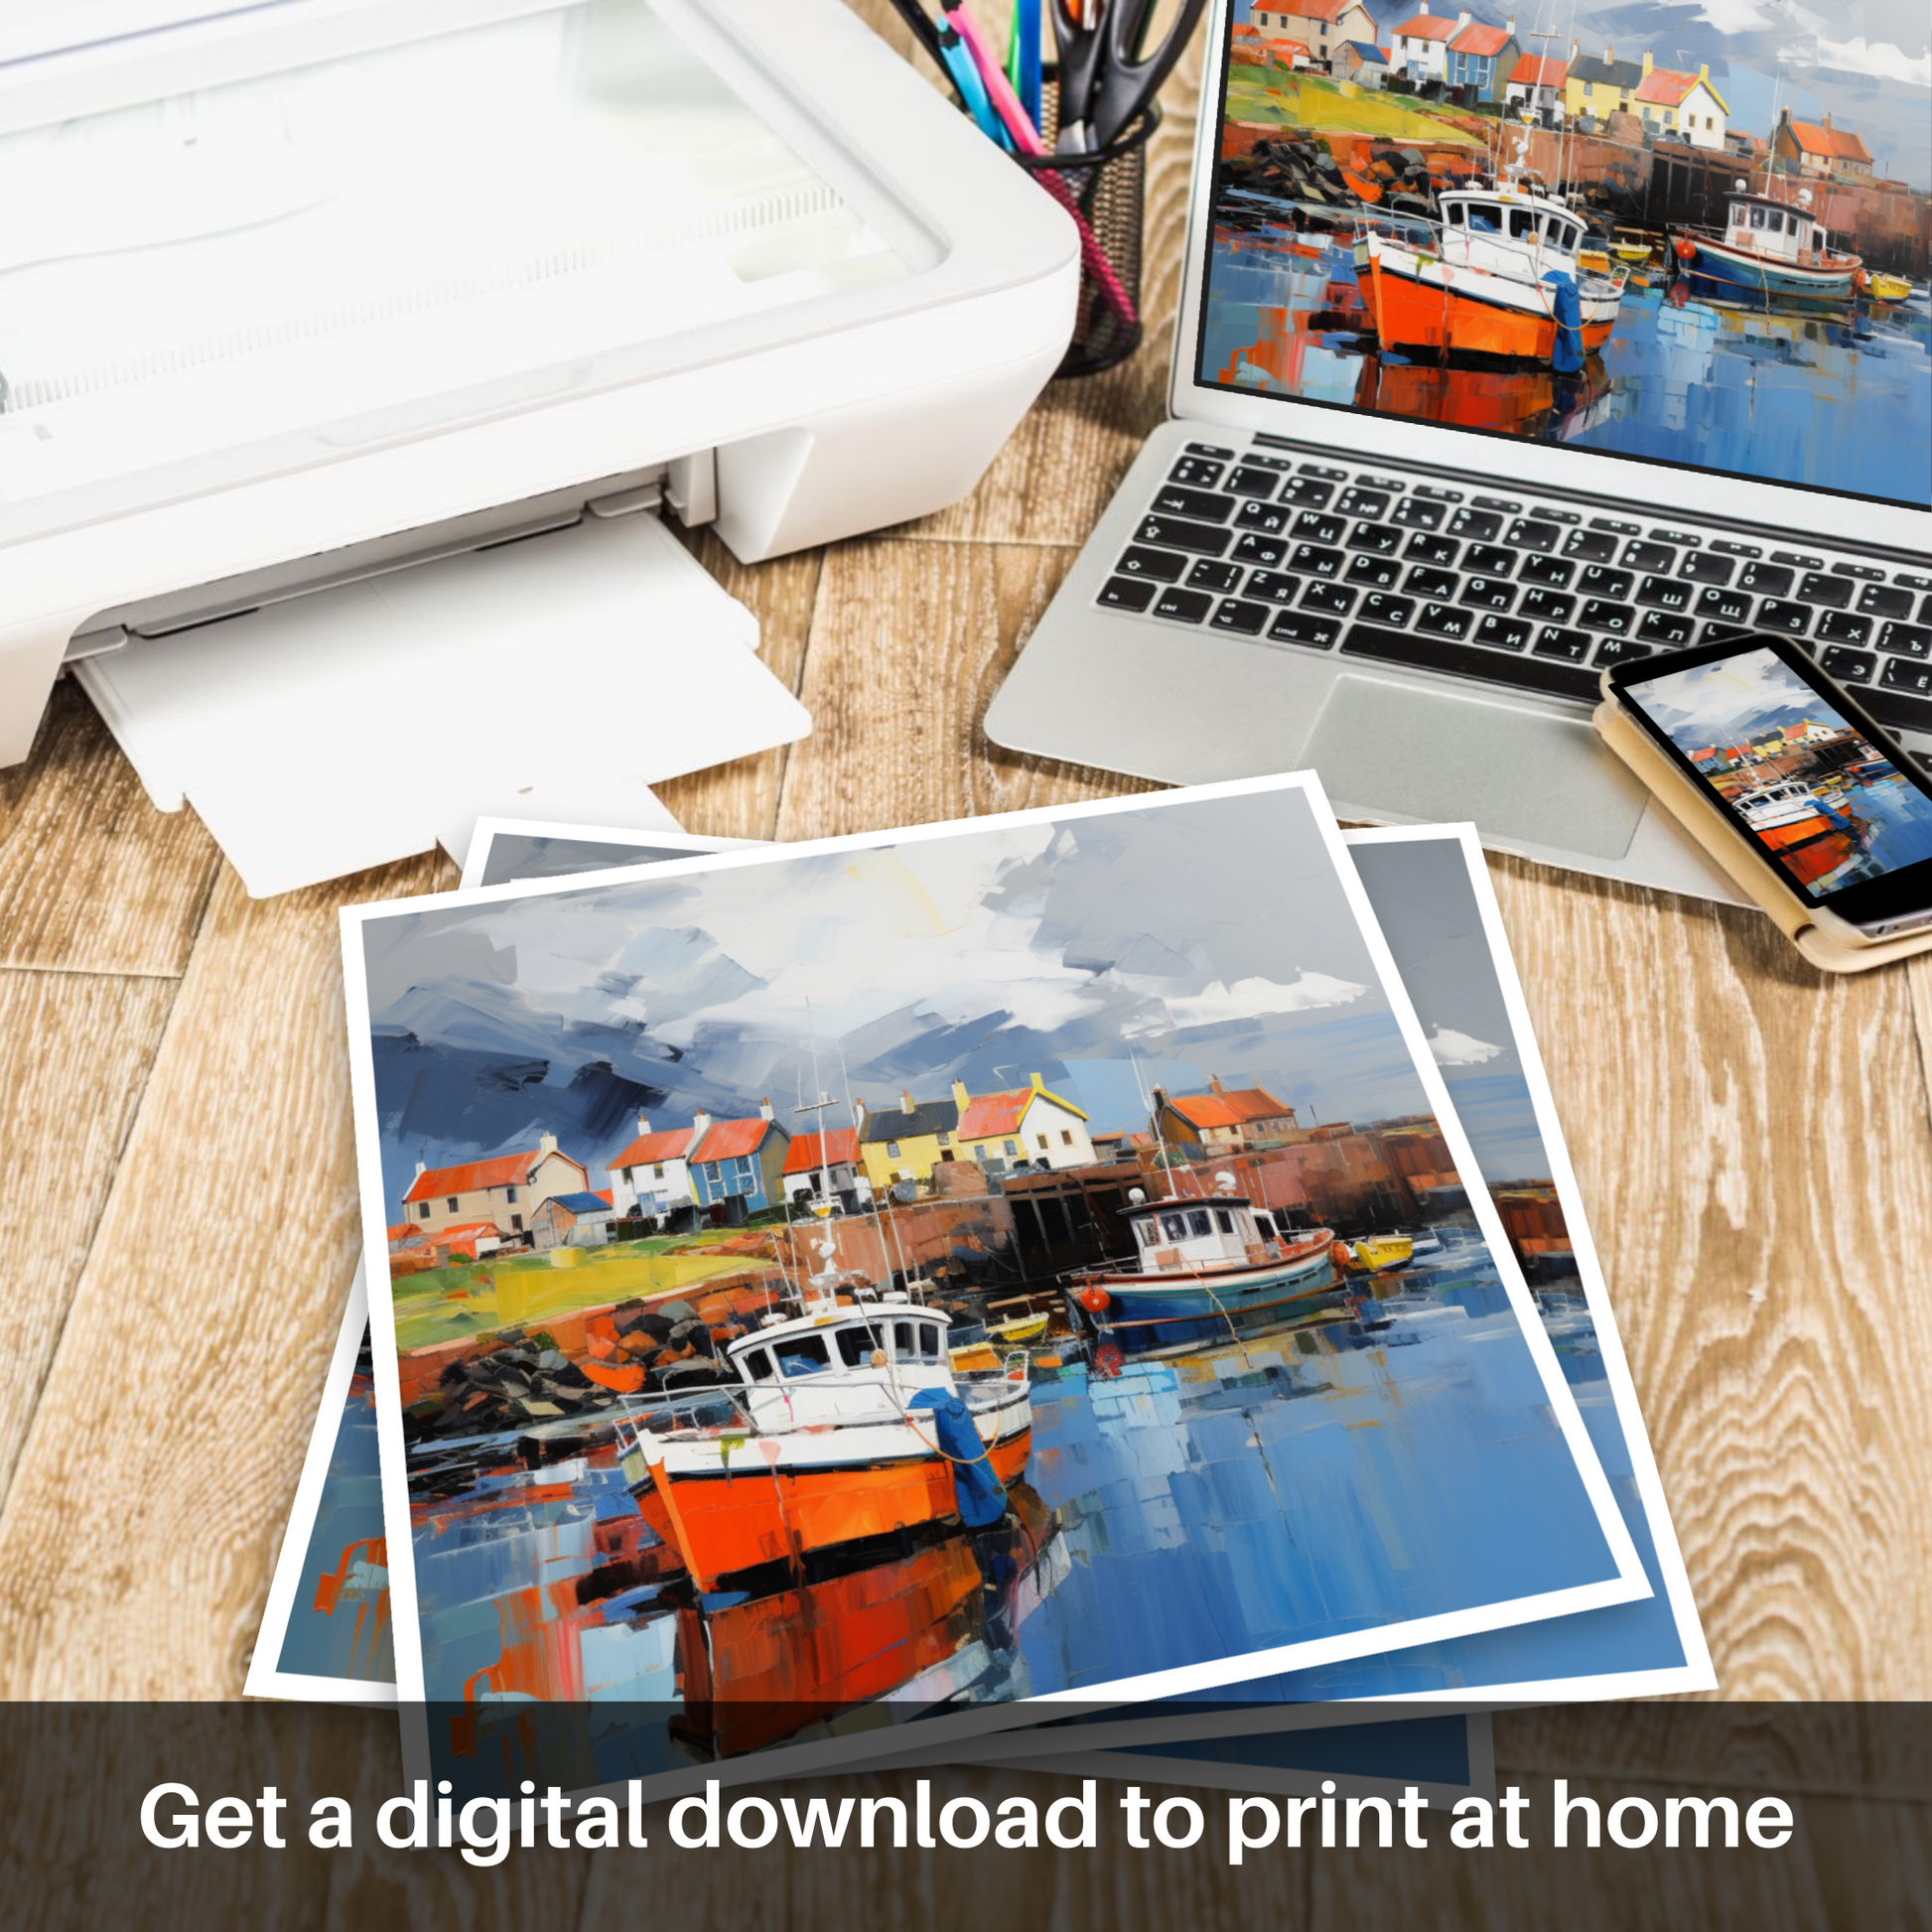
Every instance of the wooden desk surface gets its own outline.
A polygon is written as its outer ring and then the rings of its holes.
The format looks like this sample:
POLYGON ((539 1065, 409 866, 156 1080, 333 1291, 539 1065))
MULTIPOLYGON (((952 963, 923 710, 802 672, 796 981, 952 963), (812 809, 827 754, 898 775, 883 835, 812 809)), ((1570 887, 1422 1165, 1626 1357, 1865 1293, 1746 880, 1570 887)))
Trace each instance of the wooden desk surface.
MULTIPOLYGON (((250 901, 192 813, 158 814, 78 689, 61 685, 30 762, 0 774, 0 1102, 16 1158, 4 1207, 7 1356, 0 1378, 0 1694, 10 1698, 225 1698, 238 1696, 358 1240, 335 907, 454 885, 455 868, 435 856, 266 902, 250 901)), ((1759 917, 1497 859, 1492 869, 1725 1699, 1927 1699, 1932 1694, 1932 961, 1838 981, 1813 973, 1759 917)), ((664 799, 695 831, 793 840, 1134 790, 1130 780, 999 754, 979 733, 982 712, 1144 433, 1161 415, 1192 124, 1189 85, 1175 85, 1149 181, 1150 342, 1126 369, 1049 390, 970 500, 923 522, 746 570, 702 534, 695 547, 763 621, 763 657, 810 707, 816 730, 802 745, 664 786, 664 799)), ((1497 1721, 1500 1773, 1541 1753, 1533 1720, 1497 1721)), ((1311 1924, 1362 1903, 1359 1876, 1302 1894, 1311 1924)), ((1236 1909, 1207 1874, 1192 1901, 1198 1918, 1236 1909)), ((703 1882, 721 1903, 735 1881, 729 1860, 703 1882)), ((903 41, 883 0, 862 9, 903 41)))

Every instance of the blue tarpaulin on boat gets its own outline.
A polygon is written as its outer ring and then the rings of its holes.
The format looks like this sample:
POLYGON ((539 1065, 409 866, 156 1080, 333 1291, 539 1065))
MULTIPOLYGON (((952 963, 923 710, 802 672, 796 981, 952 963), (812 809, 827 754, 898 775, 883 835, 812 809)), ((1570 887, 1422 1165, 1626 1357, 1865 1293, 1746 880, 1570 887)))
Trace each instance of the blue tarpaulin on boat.
POLYGON ((1005 1493, 985 1452, 986 1448, 966 1404, 957 1395, 940 1388, 926 1388, 915 1393, 907 1407, 932 1413, 939 1447, 949 1459, 958 1511, 964 1523, 973 1528, 983 1528, 999 1520, 1005 1511, 1005 1493))
POLYGON ((1559 373, 1575 373, 1584 367, 1583 335, 1580 298, 1574 279, 1566 273, 1551 270, 1543 279, 1551 287, 1553 312, 1556 324, 1552 360, 1554 370, 1559 373))

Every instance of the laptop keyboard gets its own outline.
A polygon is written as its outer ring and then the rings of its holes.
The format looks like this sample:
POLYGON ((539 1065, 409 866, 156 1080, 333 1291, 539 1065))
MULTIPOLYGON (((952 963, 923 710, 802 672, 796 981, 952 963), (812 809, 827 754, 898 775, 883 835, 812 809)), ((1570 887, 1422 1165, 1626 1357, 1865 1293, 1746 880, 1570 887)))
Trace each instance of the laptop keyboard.
POLYGON ((1541 494, 1518 499, 1251 449, 1188 442, 1097 596, 1100 606, 1290 648, 1324 651, 1473 678, 1514 689, 1594 702, 1602 667, 1745 630, 1768 630, 1803 641, 1827 675, 1854 689, 1876 720, 1895 729, 1932 732, 1932 575, 1605 515, 1541 494))

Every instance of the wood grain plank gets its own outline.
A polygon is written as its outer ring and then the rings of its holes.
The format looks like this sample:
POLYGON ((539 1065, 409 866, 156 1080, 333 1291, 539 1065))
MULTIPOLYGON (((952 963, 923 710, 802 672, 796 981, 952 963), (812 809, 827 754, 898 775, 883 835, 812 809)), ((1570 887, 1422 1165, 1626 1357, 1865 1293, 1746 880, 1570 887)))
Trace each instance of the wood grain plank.
MULTIPOLYGON (((800 691, 819 580, 821 552, 810 550, 752 567, 739 563, 710 529, 677 532, 690 550, 730 594, 745 603, 759 620, 759 658, 796 695, 800 691)), ((689 831, 723 837, 767 838, 773 836, 784 772, 792 748, 783 747, 685 776, 655 787, 659 797, 689 831)))
POLYGON ((30 759, 0 772, 0 967, 46 968, 128 975, 180 976, 218 863, 214 844, 192 811, 158 813, 95 711, 71 679, 58 682, 30 759))
POLYGON ((1932 1241, 1932 1135, 1917 1060, 1909 976, 1893 971, 1849 977, 1815 973, 1761 916, 1495 859, 1492 872, 1723 1688, 1727 1698, 1924 1698, 1932 1693, 1932 1442, 1924 1427, 1924 1391, 1932 1374, 1932 1304, 1917 1290, 1932 1241))
MULTIPOLYGON (((1517 1783, 1532 1800, 1529 1849, 1462 1853, 1448 1843, 1447 1821, 1436 1820, 1427 1852, 1331 1852, 1314 1854, 1311 1923, 1320 1932, 1352 1932, 1363 1926, 1401 1926, 1408 1932, 1625 1932, 1632 1927, 1699 1927, 1704 1932, 1869 1932, 1927 1924, 1930 1812, 1925 1806, 1812 1798, 1797 1801, 1798 1834, 1782 1849, 1618 1849, 1605 1837, 1593 1852, 1578 1840, 1560 1852, 1549 1843, 1549 1785, 1519 1769, 1498 1765, 1498 1788, 1517 1783)), ((1606 1807, 1626 1795, 1660 1807, 1671 1797, 1709 1795, 1678 1785, 1572 1778, 1571 1791, 1606 1807)))
POLYGON ((0 1696, 165 1698, 236 1696, 359 1243, 336 906, 454 883, 449 863, 428 858, 326 888, 257 902, 224 866, 173 1009, 0 1517, 0 1696))
POLYGON ((1040 547, 919 542, 889 538, 847 543, 827 551, 801 695, 814 715, 815 736, 793 749, 785 778, 777 835, 784 840, 826 836, 1150 789, 1135 779, 997 753, 979 729, 984 710, 1071 559, 1068 552, 1040 547))
POLYGON ((0 1109, 17 1151, 14 1182, 0 1199, 0 1253, 6 1256, 9 1362, 0 1383, 0 1497, 4 1496, 69 1314, 69 1311, 179 984, 158 978, 0 971, 0 1109))

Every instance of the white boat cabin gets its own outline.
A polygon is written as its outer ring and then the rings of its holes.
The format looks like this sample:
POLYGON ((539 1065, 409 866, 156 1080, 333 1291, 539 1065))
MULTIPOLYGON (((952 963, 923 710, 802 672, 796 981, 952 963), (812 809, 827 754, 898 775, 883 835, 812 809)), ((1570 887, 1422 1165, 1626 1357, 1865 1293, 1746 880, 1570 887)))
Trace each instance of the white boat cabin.
POLYGON ((1725 239, 1729 245, 1767 258, 1800 266, 1814 266, 1826 251, 1826 236, 1811 208, 1811 191, 1801 190, 1796 204, 1785 204, 1745 191, 1741 181, 1728 198, 1725 239))
POLYGON ((896 1419, 909 1396, 925 1387, 955 1390, 947 1350, 948 1315, 939 1311, 901 1301, 847 1305, 776 1321, 731 1343, 725 1351, 741 1380, 740 1398, 760 1433, 885 1415, 896 1419))
POLYGON ((1254 1263, 1254 1251, 1282 1233, 1269 1211, 1256 1208, 1247 1198, 1228 1191, 1197 1199, 1167 1198, 1143 1203, 1132 1200, 1123 1213, 1133 1231, 1142 1273, 1248 1267, 1254 1263))
POLYGON ((1444 259, 1452 266, 1460 264, 1520 279, 1539 277, 1547 267, 1577 272, 1577 253, 1587 231, 1583 220, 1557 201, 1522 189, 1456 190, 1440 196, 1444 259))
POLYGON ((1739 796, 1735 801, 1736 807, 1750 825, 1759 829, 1796 822, 1814 814, 1819 806, 1810 785, 1793 780, 1755 790, 1739 796))

